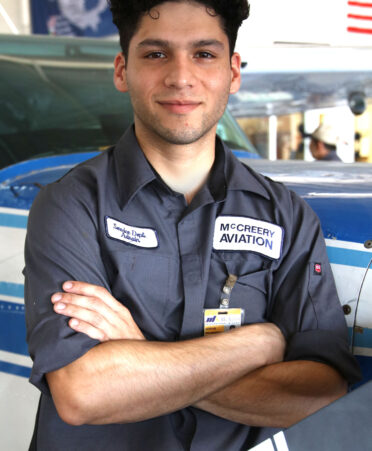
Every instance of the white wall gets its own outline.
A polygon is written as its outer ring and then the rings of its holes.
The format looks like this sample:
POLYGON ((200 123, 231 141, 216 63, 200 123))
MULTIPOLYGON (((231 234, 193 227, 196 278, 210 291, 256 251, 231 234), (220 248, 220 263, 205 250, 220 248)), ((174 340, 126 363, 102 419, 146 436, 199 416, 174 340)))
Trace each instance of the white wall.
POLYGON ((13 34, 29 34, 30 32, 29 0, 0 0, 0 33, 13 34))
POLYGON ((372 28, 372 24, 368 21, 353 21, 347 17, 348 13, 353 13, 372 16, 372 8, 355 8, 348 6, 348 2, 344 0, 250 0, 251 8, 250 18, 244 23, 239 35, 237 50, 244 55, 244 46, 262 46, 271 45, 275 42, 290 42, 305 43, 328 44, 336 46, 372 46, 372 35, 351 33, 347 31, 348 26, 357 25, 372 28))
MULTIPOLYGON (((250 0, 251 8, 251 16, 244 24, 239 35, 238 50, 244 54, 241 49, 247 46, 261 46, 270 45, 274 42, 282 41, 289 42, 304 42, 337 45, 365 45, 372 46, 372 34, 354 34, 346 32, 348 25, 359 25, 346 17, 348 13, 354 13, 368 15, 372 15, 372 9, 368 8, 357 9, 349 6, 347 0, 250 0)), ((30 34, 30 25, 29 4, 31 0, 0 0, 0 33, 13 33, 17 31, 21 34, 30 34), (8 15, 12 24, 3 17, 8 15)), ((372 24, 368 21, 364 21, 360 24, 372 28, 372 24)))

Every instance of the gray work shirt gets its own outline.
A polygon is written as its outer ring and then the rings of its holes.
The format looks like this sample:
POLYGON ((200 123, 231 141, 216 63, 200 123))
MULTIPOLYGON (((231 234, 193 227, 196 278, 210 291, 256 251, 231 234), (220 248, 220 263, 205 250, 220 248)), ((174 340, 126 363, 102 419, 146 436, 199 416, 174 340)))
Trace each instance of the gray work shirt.
POLYGON ((203 309, 219 307, 223 286, 230 273, 239 276, 230 297, 230 307, 245 308, 245 324, 272 321, 280 327, 288 342, 286 360, 308 359, 327 363, 336 367, 350 383, 359 378, 358 367, 349 351, 346 325, 336 292, 318 219, 307 204, 283 186, 256 173, 238 161, 218 139, 215 162, 208 181, 188 206, 183 196, 170 190, 147 162, 131 127, 114 148, 76 167, 60 180, 42 189, 30 212, 25 254, 25 296, 29 351, 34 363, 30 380, 43 392, 38 417, 37 450, 189 450, 242 450, 254 445, 262 430, 234 423, 192 407, 164 416, 132 424, 72 427, 64 423, 57 415, 44 374, 69 364, 99 343, 69 328, 67 318, 54 313, 50 299, 65 280, 80 280, 105 287, 130 310, 134 319, 148 340, 173 341, 203 336, 203 309))

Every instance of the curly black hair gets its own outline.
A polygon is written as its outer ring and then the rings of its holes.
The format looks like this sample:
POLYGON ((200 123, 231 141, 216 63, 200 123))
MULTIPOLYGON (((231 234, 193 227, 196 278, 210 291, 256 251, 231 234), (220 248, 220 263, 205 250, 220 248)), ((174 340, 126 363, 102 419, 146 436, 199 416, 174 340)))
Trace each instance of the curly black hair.
POLYGON ((175 1, 173 2, 187 1, 199 3, 214 11, 222 20, 223 27, 229 41, 230 54, 233 54, 236 42, 238 30, 244 20, 249 17, 250 6, 247 0, 107 0, 113 16, 113 22, 119 30, 120 44, 124 55, 127 60, 130 41, 137 30, 140 19, 154 7, 167 1, 175 1))

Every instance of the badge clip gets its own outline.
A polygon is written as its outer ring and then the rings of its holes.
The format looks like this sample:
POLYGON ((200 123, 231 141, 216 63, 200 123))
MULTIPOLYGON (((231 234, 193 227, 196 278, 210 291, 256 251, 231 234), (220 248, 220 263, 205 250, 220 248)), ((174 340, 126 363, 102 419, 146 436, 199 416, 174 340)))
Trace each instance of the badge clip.
POLYGON ((233 289, 237 280, 237 276, 230 274, 223 287, 220 298, 220 304, 219 308, 213 309, 208 309, 204 310, 204 335, 208 335, 222 332, 226 332, 230 330, 242 326, 244 319, 244 309, 238 308, 229 308, 231 295, 233 289))
POLYGON ((220 309, 228 309, 230 304, 231 293, 234 287, 237 280, 237 276, 232 274, 229 274, 229 276, 226 281, 224 287, 223 287, 220 299, 220 309))

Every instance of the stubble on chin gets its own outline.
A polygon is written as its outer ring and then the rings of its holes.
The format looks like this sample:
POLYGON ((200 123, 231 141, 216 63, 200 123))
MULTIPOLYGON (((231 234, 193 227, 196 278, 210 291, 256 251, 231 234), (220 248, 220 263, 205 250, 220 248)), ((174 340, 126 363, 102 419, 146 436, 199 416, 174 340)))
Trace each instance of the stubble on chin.
POLYGON ((215 122, 210 123, 210 121, 203 121, 199 127, 191 127, 187 125, 172 128, 164 126, 160 124, 153 124, 151 128, 153 129, 153 133, 159 138, 164 141, 170 144, 175 145, 189 145, 194 143, 198 141, 208 134, 214 127, 216 125, 215 122))
POLYGON ((198 120, 190 116, 189 121, 184 115, 178 118, 173 118, 171 122, 175 121, 175 125, 167 124, 165 118, 160 118, 155 112, 151 112, 140 102, 136 101, 136 98, 131 98, 133 107, 135 114, 135 120, 142 130, 148 137, 158 141, 162 141, 172 145, 189 145, 195 143, 216 128, 218 122, 221 118, 226 108, 229 96, 229 92, 226 88, 224 95, 220 97, 219 102, 215 105, 215 109, 209 112, 204 112, 198 120))
POLYGON ((225 111, 225 106, 221 106, 213 115, 206 115, 194 126, 189 122, 172 127, 166 125, 155 118, 144 115, 141 116, 137 115, 137 121, 141 122, 141 127, 145 130, 147 130, 147 135, 151 135, 155 139, 174 145, 190 145, 202 139, 212 131, 215 133, 215 127, 225 111))

